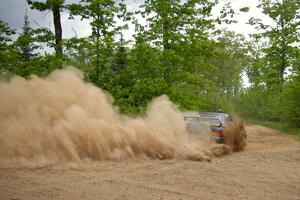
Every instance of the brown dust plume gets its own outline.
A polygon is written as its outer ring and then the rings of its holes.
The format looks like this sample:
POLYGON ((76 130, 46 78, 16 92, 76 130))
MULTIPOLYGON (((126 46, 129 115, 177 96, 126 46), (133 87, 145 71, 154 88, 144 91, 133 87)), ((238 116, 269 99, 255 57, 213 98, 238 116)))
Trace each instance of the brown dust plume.
POLYGON ((225 127, 224 132, 224 137, 225 141, 224 142, 225 144, 230 146, 231 150, 235 152, 241 151, 245 149, 247 143, 246 142, 247 136, 245 128, 244 123, 240 118, 235 118, 234 120, 229 126, 225 127))
POLYGON ((29 164, 34 165, 48 165, 66 162, 80 163, 86 160, 121 160, 131 158, 142 158, 165 159, 178 158, 196 160, 210 160, 205 154, 201 143, 190 143, 182 115, 176 107, 164 96, 154 99, 150 105, 144 117, 131 118, 120 114, 116 108, 112 106, 111 97, 98 88, 83 81, 81 72, 73 68, 68 68, 56 71, 46 78, 41 78, 34 76, 29 80, 18 77, 14 77, 8 82, 0 84, 0 167, 29 164))
POLYGON ((218 157, 224 155, 228 154, 232 152, 236 152, 243 151, 245 148, 247 144, 247 136, 245 128, 243 121, 239 118, 235 118, 228 126, 225 126, 224 131, 224 144, 213 144, 210 149, 213 155, 218 157))

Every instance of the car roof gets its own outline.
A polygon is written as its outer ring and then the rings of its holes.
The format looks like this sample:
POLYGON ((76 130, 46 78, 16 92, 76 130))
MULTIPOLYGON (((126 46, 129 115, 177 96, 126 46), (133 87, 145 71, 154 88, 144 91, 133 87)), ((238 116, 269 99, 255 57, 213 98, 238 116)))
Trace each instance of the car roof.
POLYGON ((208 112, 200 112, 199 111, 198 116, 202 116, 207 117, 207 116, 211 117, 215 117, 219 119, 223 125, 227 123, 226 122, 228 119, 229 115, 224 113, 208 112))
POLYGON ((198 115, 223 115, 228 116, 228 114, 224 113, 210 112, 199 112, 198 115))

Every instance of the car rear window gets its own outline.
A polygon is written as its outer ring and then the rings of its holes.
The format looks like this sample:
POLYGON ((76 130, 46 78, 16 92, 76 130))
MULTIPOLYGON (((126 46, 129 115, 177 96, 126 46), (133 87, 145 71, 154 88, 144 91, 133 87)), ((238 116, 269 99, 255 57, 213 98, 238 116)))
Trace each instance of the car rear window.
POLYGON ((218 118, 210 117, 197 116, 194 116, 190 117, 186 117, 184 118, 185 122, 185 123, 192 124, 196 123, 197 124, 203 124, 211 126, 220 126, 221 124, 220 120, 218 118))

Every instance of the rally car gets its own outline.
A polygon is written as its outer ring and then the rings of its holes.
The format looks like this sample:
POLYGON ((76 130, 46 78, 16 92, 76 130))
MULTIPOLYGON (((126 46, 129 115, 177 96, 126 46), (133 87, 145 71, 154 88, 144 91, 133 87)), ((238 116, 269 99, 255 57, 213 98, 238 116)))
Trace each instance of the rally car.
POLYGON ((227 114, 223 113, 203 112, 199 112, 198 114, 191 116, 185 116, 184 119, 186 127, 189 131, 190 132, 198 134, 205 134, 209 131, 202 131, 207 129, 207 127, 210 129, 210 136, 214 142, 219 143, 224 143, 224 130, 225 126, 227 126, 232 122, 231 117, 227 114))

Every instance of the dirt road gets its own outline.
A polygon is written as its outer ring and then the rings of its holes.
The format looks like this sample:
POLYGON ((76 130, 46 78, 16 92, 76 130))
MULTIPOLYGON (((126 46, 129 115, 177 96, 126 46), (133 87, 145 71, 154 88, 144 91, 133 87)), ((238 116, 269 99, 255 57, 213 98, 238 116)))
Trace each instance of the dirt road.
POLYGON ((248 146, 244 152, 235 153, 219 158, 214 158, 211 163, 207 162, 197 162, 182 160, 130 160, 119 162, 105 161, 77 166, 43 168, 39 169, 0 169, 0 200, 54 199, 167 199, 245 199, 300 200, 300 142, 292 137, 261 126, 253 125, 246 127, 248 136, 248 146))

